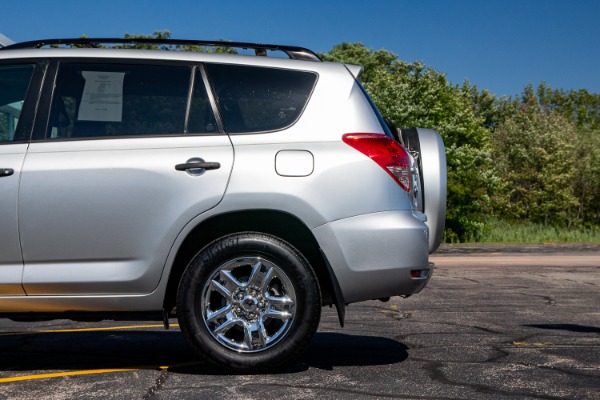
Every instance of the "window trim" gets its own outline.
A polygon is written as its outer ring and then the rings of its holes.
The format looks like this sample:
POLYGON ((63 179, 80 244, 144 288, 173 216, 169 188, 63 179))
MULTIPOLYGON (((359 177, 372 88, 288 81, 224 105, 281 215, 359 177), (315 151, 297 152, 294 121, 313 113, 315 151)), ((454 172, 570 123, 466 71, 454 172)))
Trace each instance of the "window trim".
POLYGON ((48 60, 42 59, 24 58, 22 59, 5 59, 0 62, 0 66, 4 66, 33 65, 34 68, 23 101, 23 107, 19 119, 19 123, 15 132, 15 137, 19 136, 23 138, 19 140, 4 141, 0 141, 0 146, 15 144, 19 144, 28 143, 31 139, 35 124, 41 96, 42 83, 47 72, 48 60))
POLYGON ((205 67, 205 63, 202 63, 198 69, 200 71, 202 78, 211 107, 217 123, 217 128, 219 132, 225 132, 223 119, 222 115, 218 106, 217 99, 213 90, 212 85, 208 77, 208 74, 205 67))
MULTIPOLYGON (((194 89, 193 83, 199 81, 192 78, 196 71, 203 63, 172 60, 145 60, 126 58, 114 58, 78 57, 49 58, 49 66, 42 87, 36 123, 31 141, 42 142, 78 141, 99 140, 139 139, 158 138, 168 138, 190 136, 220 136, 226 134, 221 128, 217 115, 214 116, 217 121, 217 130, 214 132, 192 133, 187 132, 189 119, 189 110, 191 106, 191 95, 194 89), (130 65, 186 67, 190 68, 190 78, 188 89, 184 127, 182 133, 166 134, 152 134, 109 136, 98 136, 67 138, 48 138, 47 134, 50 127, 51 108, 56 94, 58 75, 63 64, 86 64, 95 65, 99 64, 112 65, 130 65)), ((215 108, 212 97, 205 81, 203 82, 213 113, 215 108)))

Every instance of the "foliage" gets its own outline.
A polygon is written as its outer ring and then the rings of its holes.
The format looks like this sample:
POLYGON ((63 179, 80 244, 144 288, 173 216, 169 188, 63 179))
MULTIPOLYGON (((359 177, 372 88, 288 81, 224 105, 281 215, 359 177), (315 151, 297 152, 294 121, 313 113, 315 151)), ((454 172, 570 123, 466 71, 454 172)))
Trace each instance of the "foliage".
MULTIPOLYGON (((131 34, 127 33, 124 35, 124 39, 167 39, 171 38, 171 32, 167 30, 158 30, 150 34, 131 34)), ((166 50, 170 48, 167 46, 162 46, 150 43, 138 43, 134 44, 129 44, 117 45, 113 48, 137 49, 156 50, 166 50)))
MULTIPOLYGON (((590 130, 600 130, 600 94, 591 94, 587 90, 583 89, 575 91, 571 90, 567 91, 558 89, 552 89, 543 82, 537 87, 537 98, 543 110, 548 111, 556 111, 572 122, 579 129, 584 128, 590 130)), ((526 88, 527 93, 533 90, 530 86, 526 88)))
MULTIPOLYGON (((576 157, 572 162, 578 172, 573 182, 575 194, 579 202, 576 217, 578 223, 587 226, 600 225, 600 94, 592 94, 583 89, 576 91, 572 90, 566 91, 551 88, 542 82, 536 90, 537 101, 543 111, 559 113, 570 121, 578 129, 574 143, 576 150, 576 157)), ((526 93, 533 93, 533 87, 526 87, 526 93)))
MULTIPOLYGON (((576 203, 569 197, 562 197, 563 202, 557 215, 549 219, 554 223, 591 227, 600 225, 600 94, 591 94, 584 90, 568 91, 553 89, 542 82, 535 90, 532 85, 528 85, 519 99, 515 100, 520 110, 509 117, 514 120, 518 120, 524 109, 535 109, 538 114, 545 115, 547 119, 552 115, 554 119, 563 118, 562 126, 566 123, 571 126, 563 132, 569 142, 567 146, 574 147, 574 155, 561 161, 574 170, 574 174, 565 178, 562 184, 563 188, 568 188, 576 199, 576 203)), ((536 173, 544 176, 548 175, 549 170, 541 170, 536 173)), ((515 216, 500 214, 507 218, 515 216)), ((545 191, 550 192, 553 188, 549 187, 545 191)), ((560 195, 555 200, 560 202, 560 195)), ((558 129, 549 127, 546 129, 558 129)))
POLYGON ((559 228, 542 224, 538 224, 527 221, 516 221, 510 222, 503 220, 493 218, 487 221, 486 227, 476 242, 481 243, 530 243, 534 244, 555 243, 600 243, 600 229, 596 227, 559 228))
POLYGON ((476 116, 482 119, 484 127, 491 131, 497 128, 500 123, 510 118, 518 111, 519 105, 519 101, 508 97, 504 97, 498 98, 485 89, 480 91, 475 85, 472 85, 468 82, 463 82, 462 90, 468 95, 476 116))
POLYGON ((570 226, 576 219, 575 211, 578 205, 578 201, 574 194, 573 183, 576 177, 575 161, 576 157, 575 147, 576 133, 574 126, 565 118, 556 112, 545 112, 540 107, 534 95, 526 93, 523 103, 516 114, 499 125, 493 134, 493 154, 496 171, 502 179, 501 189, 497 197, 499 208, 504 216, 513 220, 525 219, 537 223, 549 224, 557 226, 570 226))
MULTIPOLYGON (((148 42, 150 43, 135 43, 117 44, 110 47, 120 49, 162 50, 172 50, 192 52, 212 53, 223 54, 221 53, 236 54, 238 53, 235 48, 224 46, 215 46, 185 45, 158 44, 148 42)), ((157 30, 150 34, 133 34, 125 33, 124 39, 171 39, 171 32, 168 30, 157 30)), ((82 35, 81 38, 87 38, 87 35, 82 35)), ((82 45, 74 45, 74 47, 82 47, 82 45)), ((104 47, 104 45, 100 45, 99 47, 104 47)))
POLYGON ((593 131, 582 129, 577 132, 576 149, 576 158, 574 161, 577 171, 575 182, 574 180, 575 190, 579 203, 577 217, 584 226, 600 226, 600 129, 593 131))
MULTIPOLYGON (((195 53, 237 54, 237 50, 231 47, 223 46, 201 46, 192 44, 178 45, 173 46, 171 45, 159 45, 151 43, 141 43, 139 44, 123 45, 124 48, 130 48, 154 50, 176 50, 187 51, 195 53)), ((166 30, 161 30, 159 31, 155 31, 150 35, 130 34, 126 33, 124 37, 126 39, 171 39, 171 32, 166 30)))

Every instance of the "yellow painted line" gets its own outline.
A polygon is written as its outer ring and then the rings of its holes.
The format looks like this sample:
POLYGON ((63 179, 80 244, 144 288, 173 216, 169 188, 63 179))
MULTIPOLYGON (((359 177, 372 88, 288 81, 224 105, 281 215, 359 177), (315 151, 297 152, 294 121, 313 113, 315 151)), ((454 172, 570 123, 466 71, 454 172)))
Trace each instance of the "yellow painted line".
POLYGON ((126 368, 104 369, 73 371, 42 374, 28 375, 4 378, 0 378, 0 383, 8 383, 12 382, 33 380, 48 379, 63 377, 87 375, 104 374, 113 373, 130 372, 142 370, 163 370, 173 368, 183 367, 202 364, 199 360, 198 362, 191 362, 173 365, 174 366, 150 366, 126 368))
MULTIPOLYGON (((123 330, 132 329, 140 329, 157 328, 161 328, 165 326, 162 324, 154 324, 150 325, 142 325, 120 326, 109 327, 93 328, 80 328, 70 329, 48 330, 37 331, 43 333, 67 333, 78 332, 101 331, 123 330)), ((179 326, 175 324, 171 326, 179 326)))
POLYGON ((47 379, 61 377, 83 375, 103 374, 108 373, 123 372, 138 371, 140 368, 124 368, 122 369, 110 369, 88 370, 75 371, 67 372, 63 372, 43 374, 20 376, 5 378, 0 378, 0 383, 4 383, 30 380, 47 379))
MULTIPOLYGON (((161 324, 153 324, 151 325, 140 325, 120 326, 108 327, 86 328, 64 329, 50 330, 30 331, 14 332, 0 333, 0 336, 19 335, 33 334, 46 333, 69 333, 82 332, 105 331, 137 329, 161 328, 165 325, 161 324)), ((178 326, 178 324, 173 324, 170 326, 178 326)))
MULTIPOLYGON (((5 383, 32 380, 47 379, 71 376, 88 375, 114 373, 129 372, 143 370, 154 370, 158 369, 162 370, 172 368, 201 364, 201 362, 192 362, 188 363, 184 363, 171 366, 152 366, 124 368, 87 370, 62 372, 42 374, 18 376, 14 377, 0 378, 0 383, 5 383)), ((67 333, 80 332, 103 331, 108 331, 134 329, 138 329, 159 328, 165 326, 162 324, 153 324, 151 325, 137 325, 119 326, 96 328, 83 328, 55 330, 49 330, 18 332, 0 333, 0 336, 33 334, 48 333, 67 333)), ((173 324, 170 326, 178 326, 178 324, 173 324)))

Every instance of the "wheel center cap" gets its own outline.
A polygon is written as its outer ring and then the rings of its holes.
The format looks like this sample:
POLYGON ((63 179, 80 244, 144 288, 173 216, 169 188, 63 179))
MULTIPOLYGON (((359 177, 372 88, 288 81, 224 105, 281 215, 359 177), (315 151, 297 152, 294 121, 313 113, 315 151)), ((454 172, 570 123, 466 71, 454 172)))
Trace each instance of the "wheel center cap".
POLYGON ((258 306, 258 301, 253 297, 249 295, 246 295, 243 299, 240 304, 241 308, 246 312, 255 312, 258 306))

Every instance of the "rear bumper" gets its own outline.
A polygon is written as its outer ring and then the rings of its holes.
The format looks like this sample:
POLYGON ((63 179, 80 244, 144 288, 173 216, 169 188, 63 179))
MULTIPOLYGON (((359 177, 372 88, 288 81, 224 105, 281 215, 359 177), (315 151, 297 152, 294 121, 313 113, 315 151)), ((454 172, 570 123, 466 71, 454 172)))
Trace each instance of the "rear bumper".
POLYGON ((409 211, 385 211, 338 220, 315 228, 313 232, 332 268, 340 286, 345 303, 349 303, 398 295, 408 295, 418 293, 425 287, 433 272, 433 264, 428 263, 429 245, 428 240, 429 232, 423 215, 409 211))

